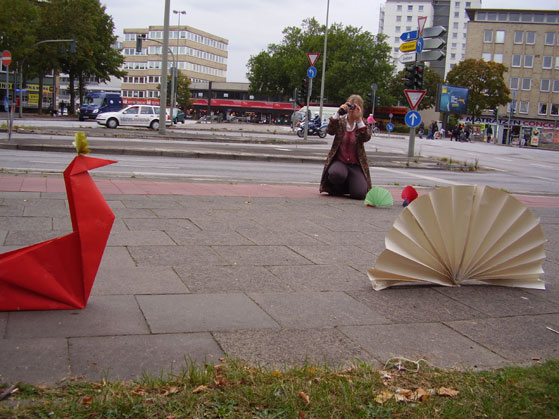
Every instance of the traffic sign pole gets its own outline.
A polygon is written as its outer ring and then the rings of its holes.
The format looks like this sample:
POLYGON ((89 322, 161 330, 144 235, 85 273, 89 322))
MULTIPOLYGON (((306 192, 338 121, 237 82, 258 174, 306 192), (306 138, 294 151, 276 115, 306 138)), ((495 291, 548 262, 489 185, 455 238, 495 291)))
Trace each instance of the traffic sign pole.
POLYGON ((306 122, 304 128, 304 140, 307 140, 308 134, 308 128, 310 121, 310 116, 309 112, 310 106, 310 98, 312 90, 312 88, 313 78, 309 77, 309 81, 306 102, 306 111, 305 120, 306 122))

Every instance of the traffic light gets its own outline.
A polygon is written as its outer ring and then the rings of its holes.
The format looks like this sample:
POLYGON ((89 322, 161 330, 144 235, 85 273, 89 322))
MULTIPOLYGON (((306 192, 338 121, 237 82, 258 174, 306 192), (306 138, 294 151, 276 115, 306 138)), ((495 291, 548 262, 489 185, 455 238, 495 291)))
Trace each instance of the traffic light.
POLYGON ((76 52, 76 40, 74 39, 72 39, 70 46, 70 50, 69 48, 70 53, 75 54, 76 52))
POLYGON ((303 78, 301 86, 301 89, 298 90, 297 95, 297 101, 300 106, 305 106, 306 104, 307 97, 308 91, 308 80, 303 78))
POLYGON ((493 114, 496 120, 498 117, 498 108, 496 108, 493 110, 493 114))
POLYGON ((136 39, 136 53, 141 53, 142 51, 142 42, 146 37, 146 35, 144 34, 137 34, 136 39))
POLYGON ((405 88, 410 89, 414 89, 415 87, 415 64, 413 64, 405 67, 404 84, 405 88))
POLYGON ((424 81, 424 64, 418 64, 414 66, 414 89, 419 90, 423 89, 424 81))
POLYGON ((367 94, 367 106, 372 107, 374 102, 373 97, 374 96, 372 92, 367 94))
POLYGON ((375 105, 376 107, 380 107, 380 98, 381 100, 380 96, 376 96, 376 101, 375 105))

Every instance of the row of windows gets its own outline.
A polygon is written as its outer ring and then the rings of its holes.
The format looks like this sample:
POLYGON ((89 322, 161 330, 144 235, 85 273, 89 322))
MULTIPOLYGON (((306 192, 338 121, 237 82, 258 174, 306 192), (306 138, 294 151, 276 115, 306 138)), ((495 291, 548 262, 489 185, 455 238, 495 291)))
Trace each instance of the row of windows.
POLYGON ((497 11, 486 12, 478 11, 476 14, 476 21, 490 21, 513 22, 524 22, 547 23, 559 23, 559 14, 555 13, 549 13, 515 12, 497 11))
MULTIPOLYGON (((538 103, 538 115, 542 115, 544 116, 548 115, 553 116, 559 116, 559 103, 538 103)), ((515 111, 518 111, 519 114, 528 114, 530 107, 530 102, 526 101, 518 101, 518 106, 515 106, 515 111)), ((510 112, 512 104, 510 102, 507 106, 507 112, 510 112)))
MULTIPOLYGON (((414 10, 414 6, 412 5, 407 5, 407 11, 412 11, 414 10)), ((418 5, 418 11, 420 12, 424 11, 424 5, 418 5)), ((403 6, 400 4, 398 4, 397 7, 397 11, 401 11, 403 10, 403 6)))
MULTIPOLYGON (((533 55, 529 55, 513 54, 511 58, 511 67, 516 68, 524 67, 525 68, 533 68, 535 56, 533 55)), ((555 61, 555 69, 559 69, 559 56, 556 56, 554 61, 554 56, 543 56, 542 61, 542 69, 553 69, 554 66, 553 63, 555 61)), ((500 53, 491 53, 487 52, 482 54, 482 59, 487 62, 492 61, 498 63, 503 63, 504 54, 500 53)))
MULTIPOLYGON (((169 39, 187 39, 213 47, 219 49, 226 51, 227 49, 227 44, 198 34, 193 33, 189 31, 169 31, 169 39)), ((163 31, 150 31, 147 38, 156 39, 163 39, 163 31)), ((135 41, 138 34, 132 33, 125 33, 124 35, 125 41, 135 41)))
MULTIPOLYGON (((537 35, 535 31, 514 31, 514 44, 523 44, 532 45, 536 44, 537 35)), ((505 43, 505 36, 506 32, 503 30, 484 30, 484 43, 505 43)), ((559 45, 559 35, 554 32, 546 32, 544 35, 544 45, 555 45, 555 44, 559 45)))
MULTIPOLYGON (((182 46, 169 46, 170 49, 175 56, 180 55, 187 55, 198 58, 222 64, 226 64, 228 60, 224 57, 220 56, 204 51, 188 47, 182 46)), ((162 46, 150 46, 148 50, 148 54, 156 54, 161 55, 163 48, 162 46)))
POLYGON ((122 93, 122 97, 129 98, 159 98, 160 96, 160 91, 158 90, 150 90, 146 91, 140 90, 123 90, 122 93))
MULTIPOLYGON (((226 72, 223 70, 201 65, 188 62, 178 62, 177 67, 182 70, 186 70, 206 74, 222 77, 226 77, 226 72)), ((148 69, 162 69, 162 61, 148 61, 148 69)), ((173 63, 168 61, 168 67, 169 69, 173 67, 173 63)))
MULTIPOLYGON (((526 78, 510 77, 510 89, 513 90, 519 90, 519 89, 528 91, 532 89, 532 78, 526 78)), ((559 80, 541 79, 540 82, 540 92, 548 92, 559 93, 559 80)))

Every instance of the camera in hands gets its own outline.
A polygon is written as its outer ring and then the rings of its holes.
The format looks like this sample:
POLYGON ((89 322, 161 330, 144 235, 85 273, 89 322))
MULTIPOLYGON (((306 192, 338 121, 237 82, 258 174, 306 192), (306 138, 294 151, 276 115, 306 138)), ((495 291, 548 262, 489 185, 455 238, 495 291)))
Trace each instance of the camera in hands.
MULTIPOLYGON (((338 114, 341 116, 346 114, 347 113, 345 109, 342 107, 340 107, 338 111, 338 114)), ((348 104, 347 106, 349 110, 355 110, 356 106, 355 104, 348 104)))

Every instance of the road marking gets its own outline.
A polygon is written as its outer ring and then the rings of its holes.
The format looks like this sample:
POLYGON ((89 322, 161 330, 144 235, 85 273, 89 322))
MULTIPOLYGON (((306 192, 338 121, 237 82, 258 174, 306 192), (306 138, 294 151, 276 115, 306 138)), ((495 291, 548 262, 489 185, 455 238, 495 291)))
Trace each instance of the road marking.
POLYGON ((530 163, 530 165, 539 167, 548 168, 554 168, 551 166, 541 164, 531 163, 530 163))
POLYGON ((430 176, 420 175, 408 172, 403 170, 399 170, 388 168, 378 167, 374 167, 374 169, 381 170, 402 175, 413 176, 411 177, 419 178, 436 182, 449 184, 454 185, 463 185, 466 183, 455 182, 448 180, 436 177, 430 176))
POLYGON ((556 179, 546 178, 547 177, 531 176, 529 177, 533 178, 543 180, 549 181, 556 182, 556 179))
POLYGON ((494 157, 495 160, 505 161, 508 162, 513 161, 512 159, 508 159, 499 157, 494 157))
POLYGON ((291 149, 283 148, 276 148, 276 150, 281 151, 292 151, 291 149))

